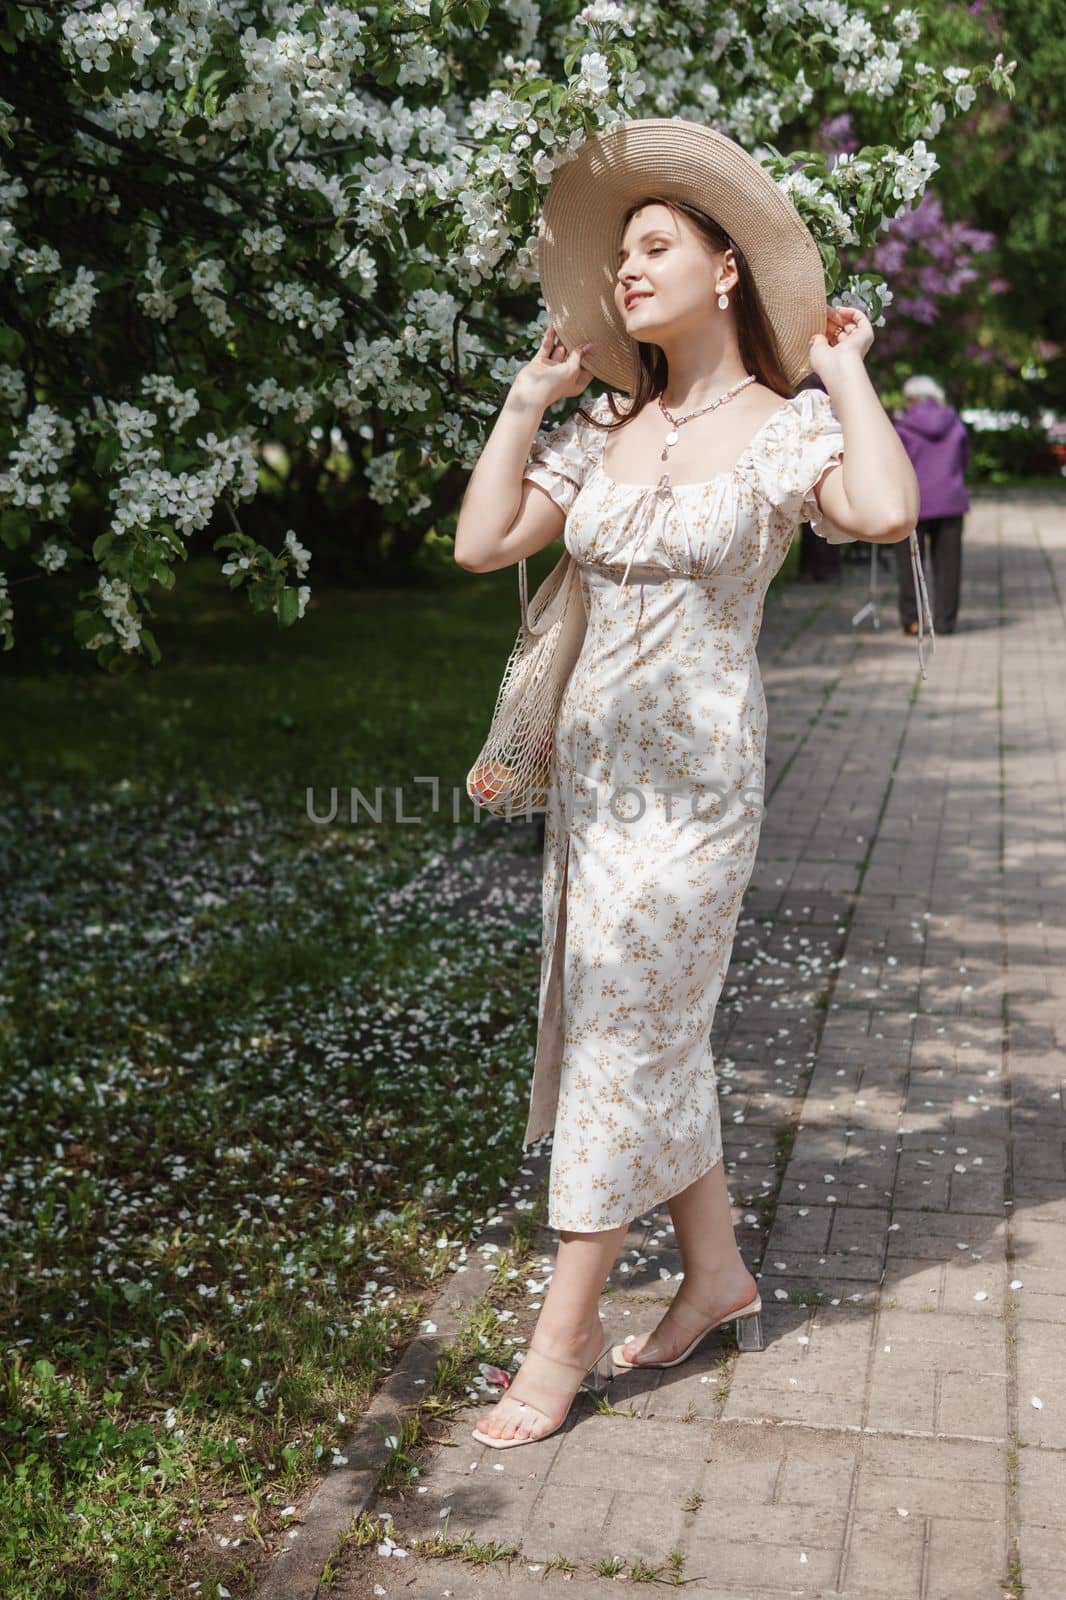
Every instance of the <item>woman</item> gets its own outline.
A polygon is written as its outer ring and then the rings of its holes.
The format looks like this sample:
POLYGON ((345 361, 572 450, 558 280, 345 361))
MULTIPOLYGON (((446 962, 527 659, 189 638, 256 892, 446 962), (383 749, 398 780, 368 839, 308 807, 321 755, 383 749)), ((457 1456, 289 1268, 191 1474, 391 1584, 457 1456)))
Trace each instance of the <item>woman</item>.
MULTIPOLYGON (((909 377, 902 388, 909 407, 895 418, 895 424, 915 470, 920 490, 920 518, 915 532, 924 558, 926 537, 931 545, 934 626, 936 634, 952 634, 956 628, 960 589, 963 517, 970 507, 964 472, 972 456, 968 431, 958 412, 948 404, 939 382, 925 374, 909 377)), ((917 606, 913 576, 905 548, 896 551, 900 624, 905 635, 918 633, 917 606)))
POLYGON ((873 328, 858 310, 828 308, 816 245, 786 195, 737 144, 712 130, 673 118, 626 122, 590 140, 555 173, 542 220, 540 278, 568 341, 551 324, 534 358, 519 371, 470 479, 458 520, 454 555, 461 566, 484 573, 529 557, 561 535, 579 564, 588 631, 559 708, 546 826, 538 1046, 524 1144, 554 1129, 547 1222, 561 1231, 555 1272, 523 1364, 504 1397, 480 1419, 474 1437, 498 1449, 543 1438, 562 1424, 578 1388, 629 1366, 661 1366, 685 1359, 705 1333, 731 1317, 760 1346, 758 1286, 735 1245, 725 1173, 714 1068, 708 1038, 759 836, 764 773, 765 706, 755 653, 765 591, 803 518, 829 540, 895 542, 912 529, 918 507, 915 473, 862 365, 873 328), (655 1330, 607 1353, 597 1301, 632 1219, 667 1199, 686 1273, 681 1289, 655 1330), (534 442, 545 409, 585 390, 593 374, 626 392, 604 394, 534 442), (827 388, 788 398, 812 365, 827 388))

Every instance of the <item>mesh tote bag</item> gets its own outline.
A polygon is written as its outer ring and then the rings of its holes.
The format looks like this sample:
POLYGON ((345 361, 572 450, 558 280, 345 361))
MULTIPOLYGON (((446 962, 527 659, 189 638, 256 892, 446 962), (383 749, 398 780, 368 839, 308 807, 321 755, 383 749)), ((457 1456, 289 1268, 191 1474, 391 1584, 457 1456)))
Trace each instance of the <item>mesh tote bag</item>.
POLYGON ((519 561, 519 589, 522 617, 519 633, 506 665, 485 744, 466 777, 467 792, 485 811, 510 819, 519 814, 527 818, 546 809, 548 784, 554 752, 555 723, 563 691, 582 647, 587 621, 578 565, 567 551, 528 601, 526 560, 519 561))

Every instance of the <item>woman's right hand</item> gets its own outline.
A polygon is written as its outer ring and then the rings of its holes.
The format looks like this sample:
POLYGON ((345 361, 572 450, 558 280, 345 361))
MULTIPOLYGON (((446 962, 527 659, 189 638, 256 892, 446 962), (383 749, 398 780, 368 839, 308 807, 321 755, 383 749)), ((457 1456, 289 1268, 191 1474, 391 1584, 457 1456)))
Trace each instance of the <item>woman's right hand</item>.
POLYGON ((575 396, 584 391, 594 374, 581 366, 581 357, 591 346, 591 341, 569 352, 560 340, 557 344, 554 324, 549 323, 548 329, 533 359, 519 370, 512 383, 511 393, 543 414, 558 400, 575 396))

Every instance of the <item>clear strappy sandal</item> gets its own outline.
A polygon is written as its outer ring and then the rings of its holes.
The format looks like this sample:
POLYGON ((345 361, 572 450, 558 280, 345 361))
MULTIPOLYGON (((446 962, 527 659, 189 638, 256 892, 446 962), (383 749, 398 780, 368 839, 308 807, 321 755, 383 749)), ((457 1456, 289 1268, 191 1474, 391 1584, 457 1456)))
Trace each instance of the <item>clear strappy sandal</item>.
MULTIPOLYGON (((476 1426, 472 1431, 472 1436, 477 1442, 495 1448, 503 1448, 534 1443, 546 1438, 563 1426, 577 1397, 584 1390, 601 1395, 615 1374, 611 1354, 611 1344, 608 1338, 594 1364, 587 1369, 564 1416, 555 1424, 527 1437, 498 1438, 482 1433, 476 1426)), ((521 1401, 505 1392, 503 1399, 511 1398, 514 1404, 531 1415, 529 1421, 520 1421, 519 1426, 535 1426, 537 1419, 551 1420, 547 1413, 529 1402, 521 1401)), ((571 1381, 577 1368, 575 1363, 562 1361, 531 1348, 529 1353, 536 1354, 541 1361, 546 1361, 568 1374, 571 1381)))
POLYGON ((648 1368, 663 1368, 675 1366, 688 1359, 700 1342, 710 1333, 727 1322, 734 1321, 738 1350, 745 1352, 761 1351, 764 1347, 761 1319, 761 1296, 757 1294, 748 1304, 727 1314, 700 1330, 685 1349, 673 1359, 666 1361, 646 1360, 628 1361, 622 1354, 623 1344, 614 1345, 611 1354, 615 1371, 648 1368))

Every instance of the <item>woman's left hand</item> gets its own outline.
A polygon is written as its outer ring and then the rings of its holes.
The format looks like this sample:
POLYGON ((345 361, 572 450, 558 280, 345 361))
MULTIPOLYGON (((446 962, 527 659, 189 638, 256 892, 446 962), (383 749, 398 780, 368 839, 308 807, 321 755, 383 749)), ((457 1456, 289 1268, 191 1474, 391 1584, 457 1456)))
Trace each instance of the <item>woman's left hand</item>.
POLYGON ((874 335, 872 324, 863 311, 851 306, 828 306, 827 311, 826 333, 813 336, 810 347, 811 369, 825 382, 843 362, 849 362, 855 358, 862 359, 873 343, 874 335))

